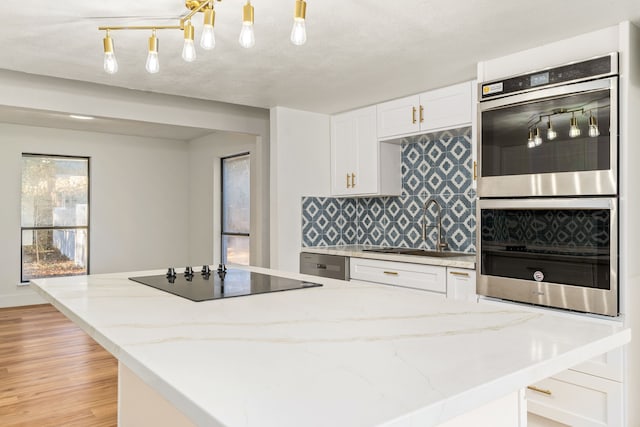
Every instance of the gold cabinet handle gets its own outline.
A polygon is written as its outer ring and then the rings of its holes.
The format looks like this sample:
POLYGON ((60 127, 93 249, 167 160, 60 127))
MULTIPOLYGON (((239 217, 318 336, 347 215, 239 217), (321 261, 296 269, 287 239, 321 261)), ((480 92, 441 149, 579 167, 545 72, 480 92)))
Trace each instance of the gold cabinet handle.
POLYGON ((452 275, 458 276, 469 277, 469 273, 464 272, 460 272, 450 271, 452 272, 448 272, 452 275))
POLYGON ((346 174, 346 188, 351 188, 350 179, 350 174, 346 174))
POLYGON ((474 161, 473 164, 473 180, 477 180, 477 161, 474 161))
POLYGON ((399 274, 398 272, 390 271, 384 271, 383 273, 387 275, 393 275, 397 276, 399 274))
POLYGON ((420 123, 423 123, 424 121, 424 107, 421 105, 420 104, 419 115, 420 123))
POLYGON ((416 107, 412 107, 412 123, 415 124, 416 122, 416 111, 417 111, 416 107))
POLYGON ((527 389, 544 394, 550 396, 552 395, 552 392, 549 390, 543 389, 533 386, 527 386, 527 389))
POLYGON ((353 189, 356 185, 356 181, 355 180, 356 176, 355 173, 352 173, 351 176, 351 182, 353 189))

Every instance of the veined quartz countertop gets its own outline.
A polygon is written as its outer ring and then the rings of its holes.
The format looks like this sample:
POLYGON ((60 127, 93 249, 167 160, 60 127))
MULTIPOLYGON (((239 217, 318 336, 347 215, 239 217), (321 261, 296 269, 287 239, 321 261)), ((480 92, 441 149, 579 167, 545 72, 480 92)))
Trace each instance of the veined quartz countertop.
POLYGON ((252 271, 323 283, 319 287, 196 303, 128 280, 127 277, 165 273, 152 271, 33 280, 36 290, 199 426, 295 426, 433 426, 627 343, 631 332, 616 321, 592 321, 585 319, 449 300, 417 290, 373 284, 367 285, 250 267, 252 271))
POLYGON ((302 247, 300 252, 334 255, 362 258, 392 261, 421 264, 470 269, 475 269, 475 262, 476 258, 475 254, 464 255, 456 257, 434 257, 370 252, 365 252, 364 249, 381 248, 381 246, 361 245, 341 245, 339 246, 309 247, 302 247))

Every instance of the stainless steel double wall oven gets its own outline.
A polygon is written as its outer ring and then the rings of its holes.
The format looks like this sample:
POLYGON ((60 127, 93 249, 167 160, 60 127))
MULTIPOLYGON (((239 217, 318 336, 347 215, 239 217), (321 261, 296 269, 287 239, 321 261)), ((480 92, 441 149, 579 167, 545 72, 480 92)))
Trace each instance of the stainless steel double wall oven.
POLYGON ((479 85, 479 165, 477 217, 479 222, 477 242, 478 254, 477 288, 479 295, 611 316, 618 315, 618 140, 618 61, 616 52, 608 55, 479 85))

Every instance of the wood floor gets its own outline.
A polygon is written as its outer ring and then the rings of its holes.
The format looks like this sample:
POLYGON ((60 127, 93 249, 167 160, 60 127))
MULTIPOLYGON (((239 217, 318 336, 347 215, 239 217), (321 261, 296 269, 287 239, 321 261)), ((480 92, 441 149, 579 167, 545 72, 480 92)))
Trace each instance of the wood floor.
POLYGON ((117 360, 52 306, 46 305, 0 309, 0 427, 78 426, 117 426, 117 360))

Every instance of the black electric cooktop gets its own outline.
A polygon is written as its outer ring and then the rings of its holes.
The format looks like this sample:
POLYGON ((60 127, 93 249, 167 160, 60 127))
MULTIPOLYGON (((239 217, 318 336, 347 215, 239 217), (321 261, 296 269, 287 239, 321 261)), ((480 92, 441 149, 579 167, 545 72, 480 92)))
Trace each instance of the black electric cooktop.
POLYGON ((187 267, 184 272, 178 273, 171 267, 165 275, 134 277, 128 279, 196 302, 274 292, 323 286, 320 284, 307 282, 237 269, 231 269, 221 266, 216 270, 210 270, 208 266, 203 266, 200 272, 187 267))

